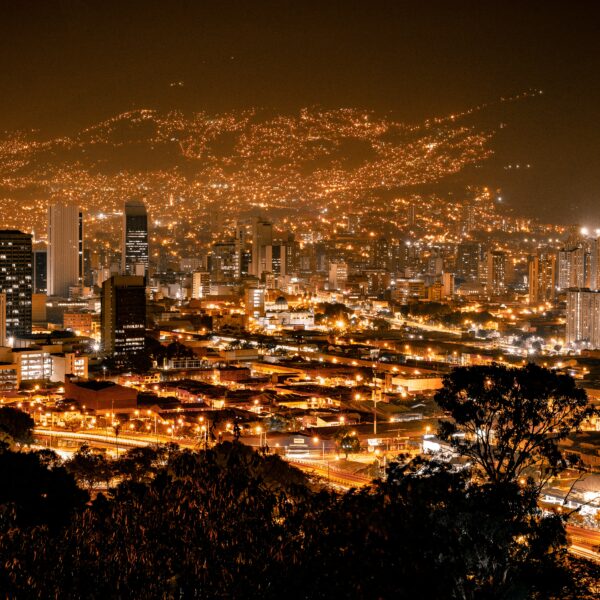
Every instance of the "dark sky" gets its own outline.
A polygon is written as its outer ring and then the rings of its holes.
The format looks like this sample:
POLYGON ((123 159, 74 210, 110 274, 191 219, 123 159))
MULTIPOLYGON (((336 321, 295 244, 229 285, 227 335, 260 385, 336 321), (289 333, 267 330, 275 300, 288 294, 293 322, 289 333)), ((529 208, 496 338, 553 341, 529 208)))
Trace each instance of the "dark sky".
POLYGON ((318 2, 295 0, 227 2, 222 1, 0 0, 0 128, 10 129, 34 126, 50 132, 69 132, 94 121, 134 107, 220 110, 258 105, 286 111, 310 104, 363 107, 392 112, 406 121, 441 115, 529 88, 543 88, 544 97, 528 104, 514 122, 503 146, 514 146, 515 156, 534 165, 529 181, 508 190, 525 206, 547 208, 553 216, 561 210, 570 211, 567 219, 600 223, 600 3, 593 1, 434 1, 322 0, 318 2), (169 87, 174 81, 184 81, 184 87, 169 87))

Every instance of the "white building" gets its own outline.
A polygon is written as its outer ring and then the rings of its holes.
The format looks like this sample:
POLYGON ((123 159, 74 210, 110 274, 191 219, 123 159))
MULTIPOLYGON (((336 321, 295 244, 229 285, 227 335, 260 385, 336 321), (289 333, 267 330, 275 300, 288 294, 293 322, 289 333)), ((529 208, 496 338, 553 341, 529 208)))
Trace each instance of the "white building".
POLYGON ((582 347, 595 349, 600 347, 600 290, 593 291, 583 288, 577 289, 570 289, 567 293, 566 330, 566 343, 570 345, 577 345, 582 347))
POLYGON ((49 207, 48 218, 48 252, 47 257, 48 295, 55 296, 68 297, 71 288, 81 286, 83 282, 83 214, 80 208, 74 205, 60 203, 49 207))

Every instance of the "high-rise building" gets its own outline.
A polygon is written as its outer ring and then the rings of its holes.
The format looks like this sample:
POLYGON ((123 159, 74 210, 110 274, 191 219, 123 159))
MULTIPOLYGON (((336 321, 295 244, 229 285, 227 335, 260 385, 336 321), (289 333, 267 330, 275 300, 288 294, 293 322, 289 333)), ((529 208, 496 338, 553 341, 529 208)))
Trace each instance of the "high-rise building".
POLYGON ((566 343, 570 345, 579 345, 588 348, 596 349, 600 347, 600 291, 592 291, 588 289, 569 289, 567 293, 566 328, 566 343))
POLYGON ((148 231, 148 220, 146 208, 144 202, 140 200, 130 200, 125 203, 123 215, 122 245, 121 248, 121 271, 123 275, 148 277, 149 256, 148 231))
POLYGON ((555 298, 556 286, 556 253, 549 251, 541 251, 535 256, 530 256, 528 266, 529 304, 536 304, 542 302, 553 302, 555 298))
POLYGON ((101 310, 101 330, 103 349, 108 354, 119 357, 135 354, 144 350, 145 340, 146 309, 145 278, 141 276, 113 276, 102 283, 101 310))
POLYGON ((211 276, 209 272, 194 272, 192 276, 192 298, 196 299, 200 299, 204 298, 210 294, 211 276))
POLYGON ((33 293, 38 294, 47 294, 47 251, 45 250, 35 250, 33 253, 33 293))
POLYGON ((30 235, 17 230, 0 230, 0 293, 6 294, 6 338, 31 334, 32 312, 32 239, 30 235))
POLYGON ((600 237, 595 237, 590 244, 590 288, 595 290, 600 289, 600 237))
POLYGON ((475 242, 464 242, 459 244, 457 249, 456 274, 460 278, 470 282, 478 280, 479 274, 479 264, 483 256, 482 247, 481 243, 475 242))
POLYGON ((490 251, 487 255, 487 282, 486 282, 488 293, 496 295, 503 295, 506 291, 506 254, 502 251, 490 251))
POLYGON ((273 238, 272 223, 255 216, 252 220, 252 267, 251 274, 259 278, 261 277, 262 273, 269 270, 267 267, 267 247, 272 245, 273 238))
POLYGON ((344 262, 331 262, 329 266, 329 276, 328 278, 330 290, 343 290, 346 285, 348 277, 348 265, 344 262))
POLYGON ((6 329, 6 293, 0 293, 0 346, 5 346, 7 342, 6 329))
POLYGON ((590 261, 588 254, 583 246, 572 248, 567 248, 559 251, 558 256, 558 289, 562 291, 572 287, 581 288, 589 286, 588 278, 590 261))
POLYGON ((83 283, 84 264, 83 249, 83 215, 81 209, 75 205, 60 203, 49 207, 48 230, 48 253, 47 257, 48 295, 66 297, 70 295, 71 288, 80 287, 83 283))
POLYGON ((211 282, 218 283, 230 282, 236 279, 238 264, 237 260, 238 256, 236 248, 236 243, 234 239, 230 239, 213 244, 209 260, 211 278, 211 282))
POLYGON ((371 268, 378 269, 389 270, 391 265, 391 254, 388 240, 384 237, 380 237, 372 243, 371 264, 371 268))

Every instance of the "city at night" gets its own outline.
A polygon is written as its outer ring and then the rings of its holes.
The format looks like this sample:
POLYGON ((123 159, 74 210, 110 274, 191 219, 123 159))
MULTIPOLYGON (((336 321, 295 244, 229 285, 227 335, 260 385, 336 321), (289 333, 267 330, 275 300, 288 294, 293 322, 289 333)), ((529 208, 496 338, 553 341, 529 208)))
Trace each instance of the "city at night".
POLYGON ((139 600, 145 599, 590 600, 600 597, 600 56, 600 7, 591 0, 424 0, 120 0, 0 0, 0 596, 8 599, 139 600))

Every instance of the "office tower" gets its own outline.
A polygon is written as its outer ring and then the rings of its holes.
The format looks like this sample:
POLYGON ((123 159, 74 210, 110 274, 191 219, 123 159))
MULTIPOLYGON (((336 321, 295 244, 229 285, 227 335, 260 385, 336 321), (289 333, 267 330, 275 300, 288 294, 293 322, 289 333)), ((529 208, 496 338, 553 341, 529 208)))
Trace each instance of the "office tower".
POLYGON ((108 354, 121 357, 138 353, 144 350, 145 340, 146 309, 145 278, 141 276, 113 276, 102 283, 101 310, 101 330, 103 349, 108 354))
POLYGON ((83 285, 83 215, 79 207, 74 205, 58 203, 49 207, 48 232, 48 253, 47 257, 48 295, 66 297, 70 296, 70 289, 83 285))
POLYGON ((15 230, 0 230, 0 293, 6 294, 6 338, 31 334, 32 312, 32 264, 33 256, 31 235, 15 230))
POLYGON ((479 264, 482 258, 482 245, 477 242, 464 242, 459 244, 457 249, 456 274, 460 278, 470 282, 479 280, 479 264))
POLYGON ((47 250, 35 250, 33 253, 33 293, 40 294, 47 294, 47 250))
POLYGON ((376 269, 389 270, 391 265, 391 255, 389 243, 387 239, 383 237, 379 237, 372 245, 371 262, 371 268, 376 269))
POLYGON ((6 329, 6 293, 0 293, 0 346, 5 346, 7 342, 6 329))
POLYGON ((93 284, 94 275, 94 271, 98 266, 98 255, 92 252, 89 248, 85 248, 83 258, 84 262, 84 266, 83 285, 90 288, 93 284))
POLYGON ((536 304, 542 302, 554 302, 556 287, 556 253, 549 251, 540 251, 537 256, 530 256, 528 267, 529 301, 530 304, 536 304))
POLYGON ((272 244, 265 247, 264 266, 264 271, 275 275, 284 276, 288 274, 288 268, 287 261, 288 257, 287 246, 282 242, 275 242, 272 244))
POLYGON ((121 271, 123 275, 148 277, 149 256, 148 233, 148 219, 145 204, 140 200, 130 200, 125 203, 123 215, 123 223, 121 253, 121 271))
POLYGON ((211 281, 216 283, 225 282, 230 282, 236 279, 236 274, 238 266, 237 261, 238 256, 236 246, 236 241, 233 239, 213 244, 209 260, 209 269, 211 276, 211 281))
POLYGON ((192 298, 197 299, 204 298, 210 294, 211 277, 209 272, 194 272, 192 276, 192 298))
POLYGON ((455 278, 453 273, 445 272, 442 275, 442 292, 444 297, 449 297, 453 296, 455 291, 454 286, 454 280, 455 278))
POLYGON ((566 343, 572 345, 579 345, 588 348, 596 349, 600 347, 600 291, 592 291, 588 289, 572 289, 567 291, 566 328, 566 343))
POLYGON ((329 266, 329 290, 343 290, 346 286, 348 275, 348 265, 344 262, 331 262, 329 266))
POLYGON ((259 278, 261 277, 262 273, 269 270, 266 265, 266 247, 272 245, 272 223, 255 216, 252 220, 252 269, 251 274, 259 278))
POLYGON ((444 271, 444 258, 438 255, 434 255, 429 258, 427 268, 427 274, 432 276, 437 277, 441 276, 444 271))
POLYGON ((506 254, 501 251, 490 251, 487 255, 487 275, 486 282, 488 293, 496 295, 503 295, 506 291, 506 254))

